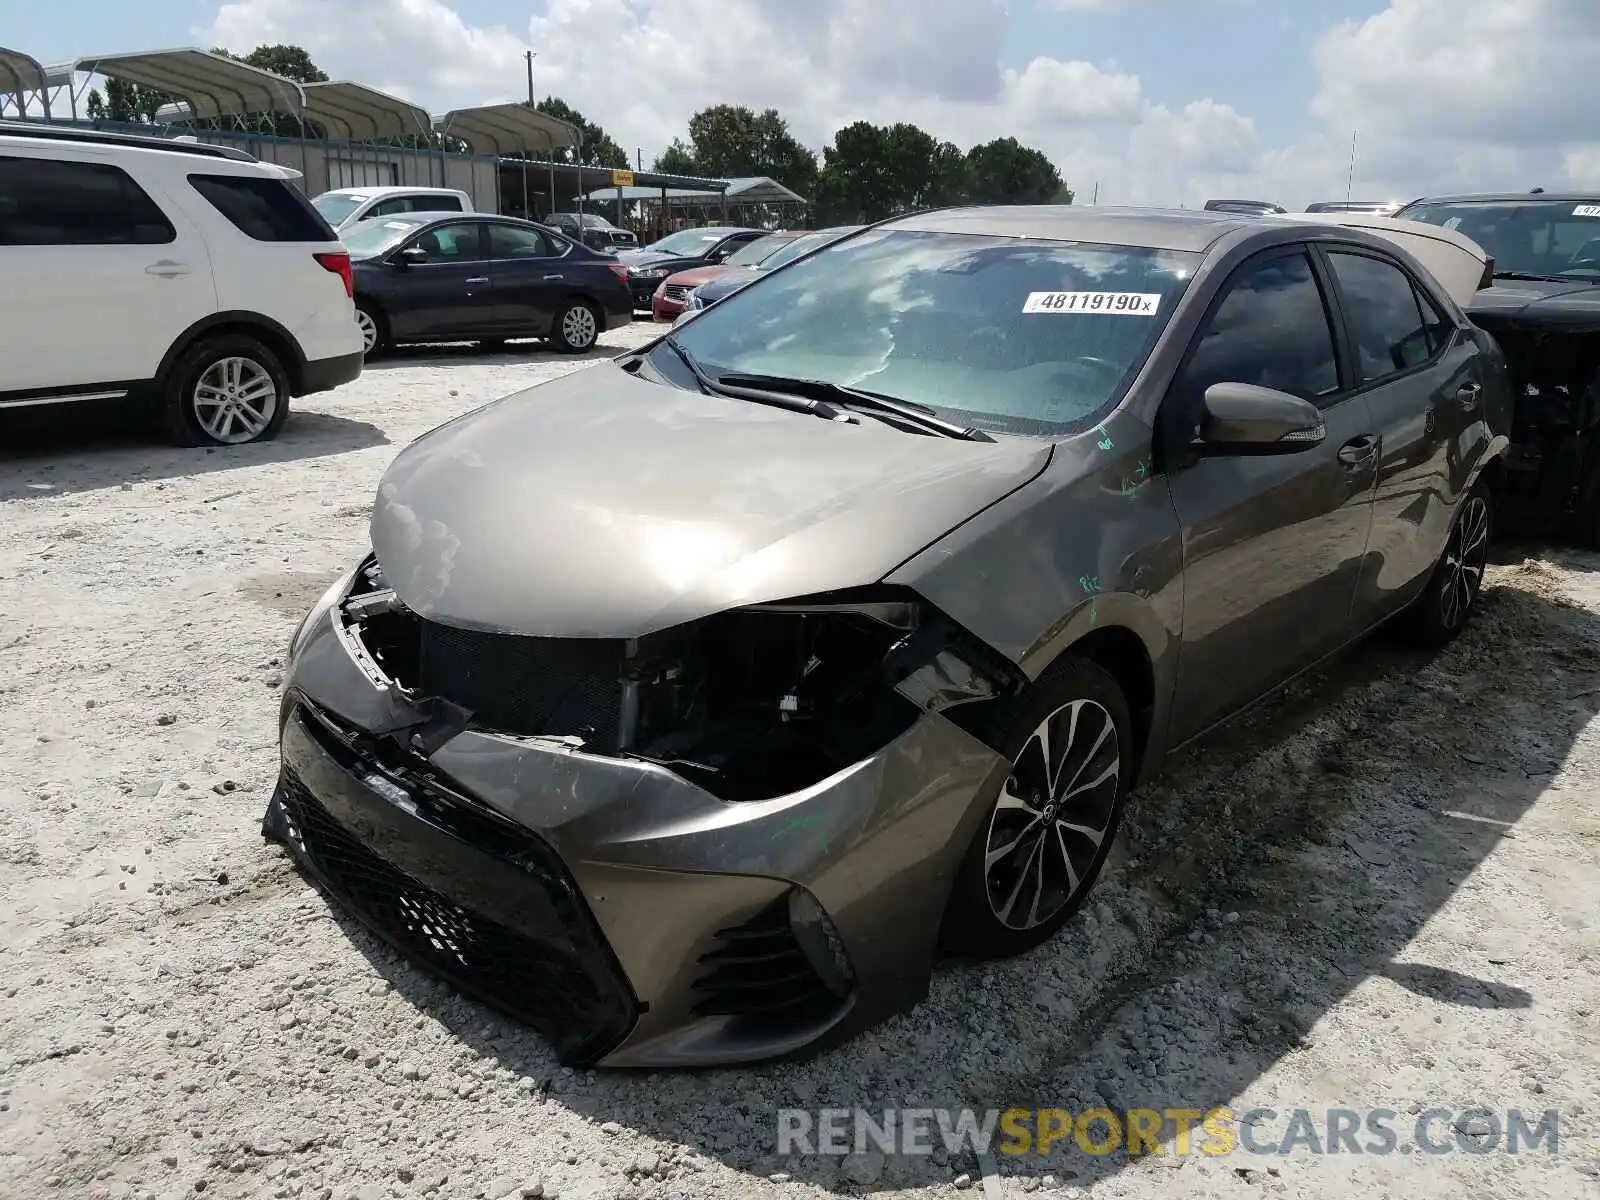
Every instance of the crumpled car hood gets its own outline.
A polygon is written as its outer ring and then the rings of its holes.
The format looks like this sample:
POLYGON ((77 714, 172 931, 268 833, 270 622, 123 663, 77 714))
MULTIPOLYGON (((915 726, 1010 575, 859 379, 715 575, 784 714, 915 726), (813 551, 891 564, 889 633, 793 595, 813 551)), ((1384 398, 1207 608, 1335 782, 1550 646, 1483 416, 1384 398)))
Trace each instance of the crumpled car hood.
POLYGON ((449 422, 414 442, 395 459, 380 483, 371 524, 372 543, 390 586, 419 616, 462 627, 538 636, 633 638, 736 606, 872 583, 963 521, 1038 475, 1050 458, 1050 445, 1029 439, 969 442, 901 432, 869 416, 847 424, 640 380, 608 362, 506 398, 449 422))
POLYGON ((1490 327, 1497 325, 1565 329, 1600 328, 1600 280, 1555 281, 1531 280, 1499 280, 1492 287, 1478 291, 1467 310, 1474 322, 1490 327))

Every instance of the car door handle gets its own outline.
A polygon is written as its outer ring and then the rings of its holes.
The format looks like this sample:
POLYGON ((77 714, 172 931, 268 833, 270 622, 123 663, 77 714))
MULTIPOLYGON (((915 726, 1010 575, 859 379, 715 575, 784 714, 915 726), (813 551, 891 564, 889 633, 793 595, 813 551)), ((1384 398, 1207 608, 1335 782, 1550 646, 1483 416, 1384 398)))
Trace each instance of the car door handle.
POLYGON ((1343 464, 1353 468, 1366 465, 1374 458, 1378 451, 1379 441, 1377 435, 1365 434, 1347 441, 1337 452, 1337 458, 1343 464))
POLYGON ((490 282, 489 278, 485 276, 486 277, 475 277, 466 279, 465 283, 469 285, 480 284, 486 284, 490 282))
POLYGON ((1461 386, 1456 393, 1456 400, 1459 407, 1468 410, 1475 408, 1481 398, 1482 390, 1481 384, 1474 382, 1470 382, 1461 386))
POLYGON ((558 281, 564 279, 564 275, 560 273, 553 273, 543 275, 543 280, 548 281, 558 281))
POLYGON ((161 260, 146 267, 145 272, 150 275, 169 278, 184 275, 191 273, 191 266, 170 260, 161 260))

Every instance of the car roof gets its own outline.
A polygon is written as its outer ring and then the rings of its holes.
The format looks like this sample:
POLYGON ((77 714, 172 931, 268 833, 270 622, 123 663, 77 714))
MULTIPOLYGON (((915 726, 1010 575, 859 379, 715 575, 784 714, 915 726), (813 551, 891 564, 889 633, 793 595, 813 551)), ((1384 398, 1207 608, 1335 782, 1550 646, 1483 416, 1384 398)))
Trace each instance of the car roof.
POLYGON ((321 195, 337 195, 363 199, 367 199, 397 194, 406 194, 453 195, 460 194, 460 190, 425 186, 379 185, 368 187, 355 187, 331 189, 321 195))
POLYGON ((1550 202, 1565 203, 1600 203, 1600 191, 1564 191, 1556 192, 1483 193, 1446 196, 1429 196, 1414 200, 1410 204, 1428 203, 1433 204, 1491 203, 1521 202, 1532 203, 1550 202))
POLYGON ((1202 252, 1224 236, 1240 229, 1282 229, 1294 223, 1281 214, 1272 216, 1200 210, 1059 205, 969 207, 935 210, 890 221, 879 227, 925 232, 948 233, 1099 243, 1191 252, 1202 252))

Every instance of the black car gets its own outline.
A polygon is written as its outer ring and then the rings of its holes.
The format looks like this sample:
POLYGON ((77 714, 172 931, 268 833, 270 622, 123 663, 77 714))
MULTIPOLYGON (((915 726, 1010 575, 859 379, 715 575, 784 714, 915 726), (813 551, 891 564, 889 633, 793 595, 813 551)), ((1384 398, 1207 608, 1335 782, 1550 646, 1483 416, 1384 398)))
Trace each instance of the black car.
POLYGON ((720 264, 745 245, 765 235, 765 231, 747 228, 714 226, 680 230, 642 248, 618 251, 617 257, 628 269, 629 284, 635 309, 649 310, 654 290, 666 276, 697 267, 720 264))
POLYGON ((626 268, 612 256, 587 248, 535 223, 507 217, 437 213, 408 213, 363 222, 342 236, 352 258, 356 312, 368 358, 398 343, 473 341, 496 345, 510 338, 545 337, 564 352, 579 353, 592 349, 600 334, 633 320, 626 268))
POLYGON ((1474 323, 1493 334, 1508 356, 1517 400, 1507 478, 1547 532, 1589 548, 1600 547, 1600 307, 1600 192, 1470 195, 1416 200, 1394 215, 1452 229, 1478 243, 1493 259, 1493 285, 1477 293, 1466 309, 1474 323))
POLYGON ((597 251, 607 251, 637 248, 637 236, 632 232, 618 227, 597 213, 579 213, 566 212, 549 214, 540 223, 597 251))

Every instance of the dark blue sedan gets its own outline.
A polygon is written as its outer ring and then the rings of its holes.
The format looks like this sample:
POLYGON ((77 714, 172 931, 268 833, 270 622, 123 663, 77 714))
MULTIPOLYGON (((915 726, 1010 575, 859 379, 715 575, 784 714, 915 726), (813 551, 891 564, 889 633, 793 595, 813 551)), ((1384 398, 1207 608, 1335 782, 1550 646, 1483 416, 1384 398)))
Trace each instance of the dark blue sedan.
POLYGON ((593 348, 601 333, 632 321, 632 305, 626 268, 611 255, 592 250, 536 223, 506 217, 455 213, 402 213, 362 222, 342 235, 352 257, 356 314, 369 358, 396 344, 469 341, 497 345, 511 338, 544 338, 564 353, 583 353, 593 348))

